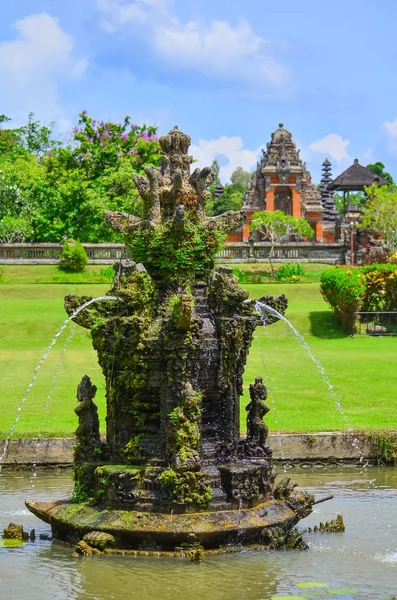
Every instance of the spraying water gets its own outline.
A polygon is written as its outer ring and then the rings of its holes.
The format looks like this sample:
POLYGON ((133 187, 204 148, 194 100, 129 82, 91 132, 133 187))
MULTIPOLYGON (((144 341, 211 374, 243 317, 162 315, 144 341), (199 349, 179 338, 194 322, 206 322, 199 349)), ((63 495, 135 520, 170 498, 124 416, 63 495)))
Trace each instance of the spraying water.
MULTIPOLYGON (((76 330, 74 324, 65 342, 57 364, 53 378, 51 390, 48 396, 41 424, 38 432, 38 436, 37 443, 35 448, 34 455, 32 463, 32 469, 33 471, 32 478, 36 478, 37 457, 44 429, 45 424, 49 411, 51 403, 55 390, 56 382, 58 374, 62 365, 64 356, 66 352, 67 347, 69 343, 72 339, 76 330)), ((35 485, 31 482, 33 487, 35 485)))
POLYGON ((18 423, 23 406, 28 397, 32 387, 37 379, 38 372, 49 353, 51 349, 65 329, 68 323, 72 320, 84 309, 93 303, 99 301, 103 301, 118 300, 118 297, 114 296, 100 296, 89 300, 75 310, 64 322, 60 329, 56 334, 51 342, 34 370, 32 381, 30 382, 20 403, 17 410, 17 415, 5 442, 3 451, 0 457, 0 473, 2 463, 6 455, 10 441, 14 433, 17 423, 18 423))
POLYGON ((279 444, 282 462, 284 463, 285 459, 284 451, 280 429, 278 422, 278 414, 276 405, 273 394, 272 395, 271 390, 270 379, 264 354, 258 338, 258 337, 254 331, 253 336, 257 344, 262 364, 266 377, 266 382, 269 393, 269 397, 271 402, 273 406, 273 419, 276 426, 277 434, 277 439, 279 444))
MULTIPOLYGON (((300 344, 307 352, 309 356, 319 370, 323 380, 327 386, 329 391, 335 402, 336 408, 343 419, 349 432, 353 434, 353 429, 341 405, 341 401, 327 375, 324 368, 314 355, 310 347, 302 336, 290 322, 290 321, 275 309, 260 301, 255 301, 255 307, 258 313, 261 317, 264 323, 266 323, 266 315, 270 313, 276 316, 281 320, 284 321, 297 339, 300 344)), ((354 437, 352 445, 360 454, 360 463, 363 459, 358 445, 360 441, 354 437)))

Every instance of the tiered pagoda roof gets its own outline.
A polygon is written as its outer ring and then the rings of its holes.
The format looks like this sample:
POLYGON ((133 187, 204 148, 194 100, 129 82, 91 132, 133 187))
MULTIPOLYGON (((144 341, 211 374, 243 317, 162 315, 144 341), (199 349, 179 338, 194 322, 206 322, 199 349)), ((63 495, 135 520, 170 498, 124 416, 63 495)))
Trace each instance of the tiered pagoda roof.
POLYGON ((333 193, 329 187, 332 182, 331 162, 326 158, 324 162, 322 167, 323 173, 320 187, 321 199, 324 211, 323 216, 323 222, 326 223, 335 224, 336 216, 336 211, 334 202, 333 193))

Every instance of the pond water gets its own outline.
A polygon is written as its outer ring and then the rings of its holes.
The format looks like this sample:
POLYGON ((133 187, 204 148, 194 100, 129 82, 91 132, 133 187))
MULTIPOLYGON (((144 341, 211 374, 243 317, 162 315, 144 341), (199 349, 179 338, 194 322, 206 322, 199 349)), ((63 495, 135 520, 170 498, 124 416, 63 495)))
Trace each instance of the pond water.
MULTIPOLYGON (((73 560, 70 548, 38 539, 18 548, 0 548, 0 598, 16 600, 28 598, 32 600, 123 600, 130 598, 142 600, 182 598, 188 600, 260 600, 278 596, 301 596, 305 598, 344 598, 348 600, 385 600, 397 595, 397 468, 368 468, 335 470, 293 470, 288 474, 302 486, 322 496, 333 492, 335 499, 316 506, 313 514, 300 523, 301 528, 312 526, 343 513, 347 532, 340 534, 304 534, 310 548, 308 552, 282 551, 246 551, 236 554, 207 557, 203 564, 195 564, 175 558, 92 557, 73 560), (296 587, 304 582, 320 582, 328 585, 322 590, 296 587), (356 588, 357 593, 334 592, 334 588, 356 588)), ((0 531, 11 521, 23 524, 26 531, 35 528, 37 534, 50 531, 49 527, 25 510, 24 499, 46 500, 66 497, 72 488, 71 472, 43 472, 34 477, 26 472, 0 474, 0 531)))

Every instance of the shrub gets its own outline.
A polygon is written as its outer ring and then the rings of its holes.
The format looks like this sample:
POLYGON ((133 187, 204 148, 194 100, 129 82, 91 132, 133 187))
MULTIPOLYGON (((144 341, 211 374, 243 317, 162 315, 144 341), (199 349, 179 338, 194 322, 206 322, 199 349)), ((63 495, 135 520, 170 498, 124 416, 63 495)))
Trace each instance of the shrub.
POLYGON ((297 282, 300 278, 304 276, 304 271, 300 264, 284 264, 277 270, 275 274, 275 278, 277 281, 284 280, 290 280, 293 282, 297 282))
POLYGON ((387 261, 390 264, 397 264, 397 253, 393 253, 395 254, 390 255, 387 261))
POLYGON ((321 292, 324 298, 331 306, 335 312, 335 315, 345 331, 352 332, 354 327, 354 313, 360 309, 362 301, 365 296, 365 291, 361 273, 359 268, 334 267, 336 268, 324 271, 321 277, 321 292))
POLYGON ((65 271, 74 272, 83 272, 88 260, 87 255, 85 250, 81 243, 77 241, 70 240, 70 244, 67 240, 64 243, 59 265, 59 268, 65 271))
POLYGON ((126 244, 129 250, 129 254, 134 261, 143 263, 150 274, 154 279, 176 281, 180 278, 186 278, 193 277, 197 274, 204 278, 213 269, 216 255, 223 245, 226 235, 220 230, 207 228, 202 224, 186 219, 183 229, 176 236, 173 221, 166 222, 155 229, 142 227, 135 230, 133 234, 126 236, 126 244))
POLYGON ((390 264, 374 264, 366 266, 361 269, 363 281, 365 288, 365 295, 363 296, 362 311, 392 311, 397 310, 397 269, 396 265, 390 264))
POLYGON ((233 273, 237 278, 238 282, 244 284, 260 284, 265 282, 269 282, 271 275, 271 271, 266 269, 246 270, 243 271, 237 268, 233 268, 233 273))

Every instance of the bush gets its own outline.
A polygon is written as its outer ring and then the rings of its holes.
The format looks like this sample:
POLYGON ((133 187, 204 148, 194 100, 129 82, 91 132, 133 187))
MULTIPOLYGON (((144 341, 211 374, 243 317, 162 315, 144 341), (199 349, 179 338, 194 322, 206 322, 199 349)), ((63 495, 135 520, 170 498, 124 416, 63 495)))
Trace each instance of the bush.
POLYGON ((233 273, 236 277, 239 283, 244 284, 259 284, 267 282, 268 283, 271 277, 271 271, 266 269, 245 270, 243 271, 237 268, 233 268, 233 273))
POLYGON ((324 298, 331 306, 335 312, 335 315, 345 331, 352 332, 354 327, 354 312, 359 311, 365 294, 365 290, 361 272, 359 268, 334 267, 336 268, 324 271, 321 277, 321 284, 320 289, 324 298))
POLYGON ((300 264, 284 264, 277 270, 275 274, 275 278, 277 281, 284 280, 289 280, 293 282, 297 282, 302 277, 305 275, 304 271, 300 264))
POLYGON ((393 264, 374 264, 363 267, 361 270, 365 292, 363 299, 361 310, 366 311, 392 311, 397 310, 397 267, 393 264))
POLYGON ((62 270, 72 272, 83 272, 88 261, 87 255, 85 250, 81 243, 77 241, 71 240, 69 244, 68 240, 64 242, 63 248, 60 260, 59 267, 62 270))

